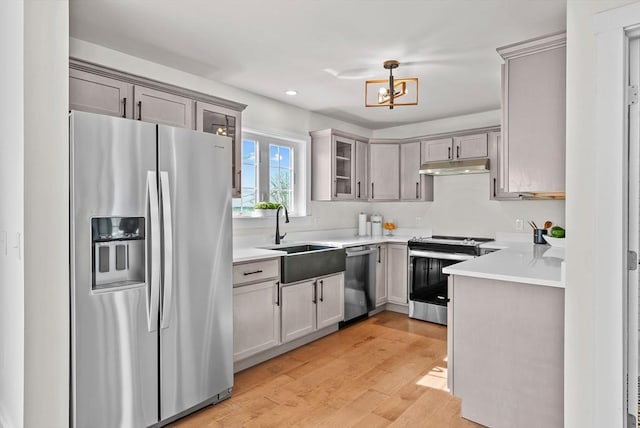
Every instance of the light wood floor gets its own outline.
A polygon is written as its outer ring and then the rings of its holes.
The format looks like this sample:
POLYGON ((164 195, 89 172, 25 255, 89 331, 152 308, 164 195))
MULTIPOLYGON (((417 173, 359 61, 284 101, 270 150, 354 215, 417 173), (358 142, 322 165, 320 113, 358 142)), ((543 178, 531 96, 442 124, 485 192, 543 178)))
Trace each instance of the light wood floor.
POLYGON ((460 417, 460 400, 452 396, 446 389, 446 327, 410 319, 406 315, 384 312, 364 321, 259 365, 236 374, 232 398, 183 419, 172 425, 179 428, 212 427, 402 427, 477 427, 481 426, 460 417))

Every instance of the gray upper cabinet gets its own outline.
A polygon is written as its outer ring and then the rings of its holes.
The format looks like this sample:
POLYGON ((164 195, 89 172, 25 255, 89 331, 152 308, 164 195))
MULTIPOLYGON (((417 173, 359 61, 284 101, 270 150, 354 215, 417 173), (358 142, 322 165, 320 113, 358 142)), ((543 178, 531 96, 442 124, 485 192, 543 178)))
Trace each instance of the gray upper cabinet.
POLYGON ((119 117, 133 118, 133 85, 123 81, 86 72, 81 70, 74 69, 70 69, 69 90, 69 106, 70 110, 78 110, 119 117))
POLYGON ((356 150, 355 177, 355 200, 368 200, 368 144, 363 141, 355 140, 356 150))
POLYGON ((366 144, 356 140, 358 137, 330 129, 311 132, 312 141, 311 145, 312 183, 312 200, 348 200, 361 199, 366 193, 367 172, 366 163, 363 167, 363 159, 358 159, 358 156, 366 156, 366 144))
POLYGON ((565 185, 565 98, 566 76, 566 33, 558 33, 552 35, 530 40, 498 49, 498 53, 504 58, 503 73, 503 96, 502 153, 506 177, 506 191, 541 196, 564 197, 565 185))
POLYGON ((487 133, 482 133, 480 134, 466 135, 453 138, 454 153, 452 153, 453 158, 457 160, 458 159, 483 158, 488 156, 487 133))
POLYGON ((434 140, 424 141, 422 144, 423 161, 444 161, 452 159, 453 142, 453 138, 443 138, 434 140))
POLYGON ((369 199, 376 201, 388 201, 399 200, 400 161, 400 144, 396 143, 378 143, 369 145, 369 154, 370 192, 369 199))
POLYGON ((239 197, 241 192, 241 113, 231 109, 199 101, 196 101, 196 130, 230 137, 231 139, 233 157, 232 164, 232 183, 233 197, 239 197))
POLYGON ((413 142, 400 144, 400 199, 403 201, 422 201, 421 177, 419 173, 421 157, 420 156, 421 151, 420 142, 413 142))
POLYGON ((507 179, 506 174, 506 169, 504 165, 505 160, 502 154, 504 151, 502 147, 503 142, 500 131, 488 132, 488 148, 490 163, 490 199, 495 200, 511 200, 522 199, 520 194, 516 192, 511 193, 506 190, 506 183, 507 179))
POLYGON ((229 136, 232 140, 233 149, 232 172, 232 197, 239 197, 241 186, 241 115, 246 105, 137 76, 70 58, 69 71, 69 109, 85 111, 169 125, 229 136))
POLYGON ((479 134, 466 135, 423 141, 422 145, 423 161, 440 161, 455 160, 475 158, 483 158, 488 156, 487 133, 481 133, 479 134))
POLYGON ((168 93, 142 86, 136 85, 134 88, 134 96, 136 112, 134 118, 148 122, 162 123, 167 125, 192 129, 194 128, 193 115, 194 105, 194 101, 189 98, 168 93))

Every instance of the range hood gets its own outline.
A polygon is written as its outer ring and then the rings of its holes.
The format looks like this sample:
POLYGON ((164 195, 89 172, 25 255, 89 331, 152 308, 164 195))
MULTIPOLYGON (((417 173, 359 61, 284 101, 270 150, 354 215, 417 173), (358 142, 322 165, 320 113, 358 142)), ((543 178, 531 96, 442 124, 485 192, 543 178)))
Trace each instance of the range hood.
POLYGON ((485 173, 489 172, 490 163, 488 158, 481 159, 474 159, 445 161, 435 161, 423 163, 420 168, 419 173, 427 175, 453 175, 479 173, 485 173))

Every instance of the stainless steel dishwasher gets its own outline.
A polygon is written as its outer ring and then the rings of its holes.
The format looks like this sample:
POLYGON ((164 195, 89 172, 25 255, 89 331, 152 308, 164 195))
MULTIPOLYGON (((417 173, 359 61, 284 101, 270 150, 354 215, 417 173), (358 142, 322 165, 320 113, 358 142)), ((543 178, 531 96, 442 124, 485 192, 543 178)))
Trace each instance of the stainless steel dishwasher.
POLYGON ((361 318, 366 318, 369 312, 375 308, 376 297, 375 274, 375 266, 377 249, 376 246, 358 246, 346 248, 345 288, 344 286, 345 297, 344 300, 345 304, 344 319, 341 326, 361 318))

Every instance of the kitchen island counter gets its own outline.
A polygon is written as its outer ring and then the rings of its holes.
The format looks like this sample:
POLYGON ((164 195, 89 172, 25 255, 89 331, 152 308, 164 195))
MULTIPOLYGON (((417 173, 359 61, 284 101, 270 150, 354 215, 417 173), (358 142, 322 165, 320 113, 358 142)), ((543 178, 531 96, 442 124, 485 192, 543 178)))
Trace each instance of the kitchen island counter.
POLYGON ((487 244, 483 244, 481 248, 501 249, 492 253, 444 268, 443 272, 447 274, 530 284, 564 288, 564 275, 562 274, 564 261, 564 248, 554 247, 547 245, 519 242, 507 242, 495 241, 487 244))

